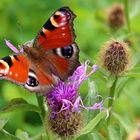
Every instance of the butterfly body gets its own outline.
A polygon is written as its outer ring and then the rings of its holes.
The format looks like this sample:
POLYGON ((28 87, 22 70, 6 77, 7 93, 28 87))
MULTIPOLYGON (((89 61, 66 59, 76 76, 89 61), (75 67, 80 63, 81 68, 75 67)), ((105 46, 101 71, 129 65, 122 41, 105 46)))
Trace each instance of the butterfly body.
POLYGON ((17 84, 22 85, 30 91, 40 92, 41 93, 45 94, 47 93, 54 88, 54 86, 58 83, 59 79, 64 80, 66 80, 74 71, 80 64, 78 59, 79 57, 79 50, 75 42, 74 41, 75 37, 73 29, 73 21, 75 16, 72 12, 68 7, 63 7, 56 11, 43 26, 42 28, 33 42, 27 43, 23 45, 23 48, 24 52, 16 54, 12 56, 8 56, 0 60, 0 78, 3 79, 9 80, 17 84))

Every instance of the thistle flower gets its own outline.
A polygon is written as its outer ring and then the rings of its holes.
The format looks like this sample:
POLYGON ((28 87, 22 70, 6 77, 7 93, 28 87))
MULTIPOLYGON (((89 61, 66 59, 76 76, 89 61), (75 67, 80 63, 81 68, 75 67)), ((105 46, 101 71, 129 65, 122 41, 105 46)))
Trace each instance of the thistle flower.
POLYGON ((122 5, 121 4, 117 4, 117 3, 113 5, 112 6, 110 9, 108 13, 108 21, 110 26, 114 28, 118 28, 124 25, 124 18, 125 20, 124 15, 124 9, 122 5))
POLYGON ((131 63, 131 57, 130 50, 127 45, 126 43, 115 40, 111 40, 107 42, 106 42, 104 46, 101 50, 99 54, 99 61, 100 65, 112 74, 117 75, 118 75, 127 70, 128 66, 129 67, 131 63))
MULTIPOLYGON (((9 43, 11 42, 5 39, 5 42, 8 47, 15 53, 17 54, 18 53, 24 52, 24 50, 22 46, 18 46, 20 47, 20 50, 19 50, 11 43, 9 43)), ((33 44, 34 40, 29 40, 31 41, 27 41, 27 42, 23 44, 26 46, 30 46, 30 48, 33 44)))
POLYGON ((69 78, 67 83, 62 82, 64 81, 59 81, 58 85, 56 86, 54 90, 50 92, 47 96, 47 103, 50 109, 49 124, 50 127, 52 131, 58 134, 59 136, 64 137, 70 137, 76 134, 82 125, 83 120, 81 112, 82 107, 83 108, 87 110, 94 110, 98 109, 101 110, 105 109, 103 106, 103 100, 99 103, 95 103, 93 106, 89 107, 85 107, 82 101, 82 99, 80 95, 78 94, 78 90, 83 81, 84 81, 92 74, 96 71, 97 67, 98 66, 94 65, 93 64, 91 72, 87 74, 86 72, 87 68, 87 63, 85 63, 77 68, 73 75, 69 78))
POLYGON ((22 47, 21 47, 19 51, 14 45, 10 43, 11 42, 5 39, 5 42, 8 47, 15 53, 19 53, 24 51, 22 47))

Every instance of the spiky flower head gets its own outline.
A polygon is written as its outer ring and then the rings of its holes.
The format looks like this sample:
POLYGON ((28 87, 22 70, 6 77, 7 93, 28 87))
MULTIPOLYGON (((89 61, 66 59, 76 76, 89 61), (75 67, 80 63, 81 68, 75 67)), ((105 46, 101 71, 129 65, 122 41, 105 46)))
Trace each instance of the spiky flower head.
POLYGON ((100 65, 112 74, 114 75, 118 75, 125 71, 130 67, 131 63, 131 57, 130 50, 127 45, 126 43, 116 40, 113 40, 113 39, 109 41, 105 43, 105 44, 101 50, 99 54, 99 61, 100 65))
POLYGON ((82 82, 86 80, 90 74, 91 75, 97 68, 96 64, 92 66, 92 68, 91 72, 87 74, 86 72, 87 68, 87 63, 85 63, 77 68, 73 75, 69 78, 67 83, 62 82, 64 81, 59 81, 58 85, 56 86, 54 90, 50 92, 47 96, 47 103, 49 107, 50 111, 49 122, 49 126, 51 130, 57 134, 62 137, 71 137, 75 135, 80 129, 82 125, 83 120, 81 112, 82 107, 83 108, 87 110, 91 110, 100 109, 100 110, 105 109, 102 105, 103 105, 103 100, 99 103, 95 103, 93 106, 89 107, 85 107, 82 101, 81 96, 79 96, 78 91, 82 82))
POLYGON ((125 20, 124 15, 124 9, 122 5, 117 3, 113 4, 108 13, 108 21, 110 26, 114 28, 118 28, 124 25, 124 18, 125 20))

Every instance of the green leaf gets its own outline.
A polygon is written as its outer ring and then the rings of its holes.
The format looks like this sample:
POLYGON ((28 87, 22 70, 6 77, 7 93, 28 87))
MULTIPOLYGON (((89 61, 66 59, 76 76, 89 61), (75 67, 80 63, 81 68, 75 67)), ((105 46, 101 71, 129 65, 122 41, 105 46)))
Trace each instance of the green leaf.
POLYGON ((122 77, 124 78, 120 78, 118 84, 118 86, 116 88, 115 98, 119 97, 123 90, 127 84, 130 78, 128 77, 122 77))
POLYGON ((21 98, 15 98, 11 100, 8 104, 9 105, 6 105, 2 110, 1 108, 0 113, 5 113, 15 111, 30 111, 39 112, 39 108, 36 106, 28 103, 28 102, 21 98))
POLYGON ((27 132, 20 130, 22 129, 17 129, 16 132, 16 136, 22 140, 31 140, 31 138, 29 138, 29 136, 27 132))
POLYGON ((140 73, 128 73, 123 76, 125 77, 131 77, 136 78, 140 78, 140 73))
POLYGON ((8 119, 6 118, 2 119, 0 119, 0 131, 8 121, 8 119))
POLYGON ((106 140, 100 133, 96 132, 92 133, 91 134, 93 138, 93 140, 106 140))
POLYGON ((140 72, 140 67, 135 67, 131 69, 131 71, 138 72, 140 72))
POLYGON ((106 113, 107 112, 103 111, 101 112, 97 115, 96 116, 96 117, 91 120, 80 132, 81 133, 77 136, 75 137, 77 138, 82 135, 90 133, 101 120, 102 119, 106 117, 106 113))
POLYGON ((111 125, 107 128, 109 129, 109 134, 110 140, 122 140, 121 130, 119 125, 111 125))
POLYGON ((115 79, 115 76, 111 75, 108 77, 108 80, 106 84, 107 88, 111 88, 112 85, 115 79))
POLYGON ((131 133, 134 128, 136 127, 129 121, 131 120, 129 120, 125 117, 123 117, 114 112, 112 112, 112 115, 120 122, 121 126, 125 129, 127 133, 131 133), (130 126, 135 127, 133 128, 130 127, 130 126))
MULTIPOLYGON (((92 135, 88 134, 84 135, 83 135, 77 138, 76 140, 89 140, 93 140, 93 139, 92 135)), ((69 139, 71 140, 75 140, 76 139, 69 139)))
POLYGON ((38 136, 32 137, 32 140, 61 140, 61 138, 56 135, 53 134, 53 136, 51 135, 48 137, 46 133, 42 133, 40 134, 36 135, 38 136))
POLYGON ((6 131, 7 130, 2 129, 0 132, 0 139, 3 140, 22 140, 20 139, 6 131))

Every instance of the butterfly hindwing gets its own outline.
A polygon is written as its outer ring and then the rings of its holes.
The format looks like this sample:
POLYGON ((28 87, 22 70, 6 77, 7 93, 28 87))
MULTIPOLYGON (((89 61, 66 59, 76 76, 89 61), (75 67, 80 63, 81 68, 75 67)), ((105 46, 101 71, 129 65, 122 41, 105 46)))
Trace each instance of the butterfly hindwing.
POLYGON ((52 58, 49 60, 51 60, 53 67, 52 72, 53 70, 53 74, 54 73, 62 80, 64 80, 68 78, 68 76, 72 75, 72 74, 76 68, 80 65, 80 62, 78 61, 79 57, 79 48, 78 48, 76 43, 74 43, 70 45, 63 48, 58 48, 54 50, 55 54, 50 54, 49 58, 52 58))

